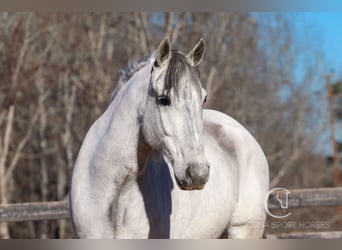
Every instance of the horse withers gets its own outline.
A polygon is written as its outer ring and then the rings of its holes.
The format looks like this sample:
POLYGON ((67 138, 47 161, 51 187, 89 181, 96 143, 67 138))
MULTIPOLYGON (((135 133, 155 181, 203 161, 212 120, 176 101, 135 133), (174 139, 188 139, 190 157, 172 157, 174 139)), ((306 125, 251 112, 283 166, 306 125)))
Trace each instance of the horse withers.
POLYGON ((245 128, 232 118, 218 111, 202 109, 206 99, 206 92, 200 81, 197 66, 202 60, 205 50, 204 42, 202 38, 187 55, 172 49, 168 38, 165 38, 150 57, 135 61, 127 67, 120 79, 107 110, 96 120, 89 130, 82 144, 73 172, 70 197, 71 216, 75 232, 79 238, 217 238, 227 229, 229 238, 260 238, 263 232, 265 217, 264 201, 268 188, 268 165, 262 150, 254 138, 245 128))

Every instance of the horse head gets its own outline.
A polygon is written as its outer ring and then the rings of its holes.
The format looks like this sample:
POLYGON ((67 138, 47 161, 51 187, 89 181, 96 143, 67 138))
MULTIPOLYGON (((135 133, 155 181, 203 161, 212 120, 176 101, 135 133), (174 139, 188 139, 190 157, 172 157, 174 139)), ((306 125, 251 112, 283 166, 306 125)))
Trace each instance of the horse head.
POLYGON ((176 181, 181 189, 191 190, 194 189, 202 189, 209 178, 209 170, 210 166, 204 154, 202 107, 206 100, 206 93, 200 81, 199 72, 196 67, 201 61, 205 51, 205 46, 202 38, 187 55, 175 50, 171 49, 169 38, 165 38, 160 44, 157 50, 152 56, 155 60, 151 70, 148 94, 145 110, 143 117, 142 131, 146 142, 155 150, 161 153, 168 165, 172 167, 176 181))

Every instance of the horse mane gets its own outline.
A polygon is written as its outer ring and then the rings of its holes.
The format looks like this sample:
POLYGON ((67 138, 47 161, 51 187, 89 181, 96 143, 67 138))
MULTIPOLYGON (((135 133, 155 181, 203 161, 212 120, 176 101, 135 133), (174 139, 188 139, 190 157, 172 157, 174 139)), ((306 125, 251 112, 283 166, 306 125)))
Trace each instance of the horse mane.
POLYGON ((138 71, 149 63, 150 56, 145 56, 134 60, 128 64, 128 65, 125 69, 121 71, 122 73, 116 86, 111 96, 111 101, 113 101, 115 97, 124 84, 128 82, 131 77, 138 71))

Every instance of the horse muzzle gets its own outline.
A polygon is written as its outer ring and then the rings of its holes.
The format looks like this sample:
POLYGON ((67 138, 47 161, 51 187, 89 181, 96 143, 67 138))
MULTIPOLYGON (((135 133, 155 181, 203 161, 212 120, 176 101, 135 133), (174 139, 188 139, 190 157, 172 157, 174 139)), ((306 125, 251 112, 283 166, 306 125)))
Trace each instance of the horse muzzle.
POLYGON ((182 180, 178 180, 180 179, 176 178, 178 184, 181 189, 186 190, 199 190, 203 189, 205 185, 209 178, 210 166, 208 162, 201 164, 197 163, 193 163, 187 164, 187 166, 185 172, 185 178, 182 180))

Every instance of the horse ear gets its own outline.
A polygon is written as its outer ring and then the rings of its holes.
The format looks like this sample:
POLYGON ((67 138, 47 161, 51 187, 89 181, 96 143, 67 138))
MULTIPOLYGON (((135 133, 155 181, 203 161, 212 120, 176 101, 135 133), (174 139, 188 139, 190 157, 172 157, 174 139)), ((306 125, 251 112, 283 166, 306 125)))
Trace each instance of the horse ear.
POLYGON ((187 55, 187 58, 192 62, 193 66, 197 66, 201 61, 202 60, 205 53, 205 45, 204 40, 205 39, 201 38, 194 47, 187 55))
POLYGON ((165 63, 171 58, 171 46, 169 37, 165 37, 161 42, 158 48, 156 60, 155 65, 158 67, 162 66, 165 63))

